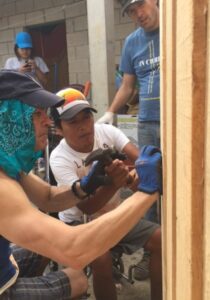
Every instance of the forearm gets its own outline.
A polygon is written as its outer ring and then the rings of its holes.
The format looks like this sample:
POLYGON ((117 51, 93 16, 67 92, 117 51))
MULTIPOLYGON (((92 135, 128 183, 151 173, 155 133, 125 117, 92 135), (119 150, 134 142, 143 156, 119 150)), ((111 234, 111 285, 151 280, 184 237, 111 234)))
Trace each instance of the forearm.
POLYGON ((28 197, 37 207, 43 211, 50 212, 58 212, 67 209, 76 205, 80 200, 73 194, 71 190, 68 186, 54 187, 45 182, 37 176, 31 173, 28 175, 22 174, 21 176, 20 183, 28 197))
POLYGON ((38 229, 33 238, 29 235, 27 239, 27 231, 24 236, 20 235, 24 240, 24 246, 45 256, 47 256, 60 263, 71 267, 80 269, 82 268, 111 248, 125 235, 129 232, 134 225, 142 218, 151 205, 156 201, 158 194, 149 195, 138 191, 125 201, 116 209, 88 223, 74 227, 68 226, 59 221, 47 216, 39 222, 38 229), (43 232, 43 228, 45 228, 45 232, 43 232))
POLYGON ((112 196, 116 193, 117 189, 112 185, 110 186, 102 187, 98 189, 94 195, 90 195, 87 199, 81 200, 76 206, 86 214, 90 215, 95 213, 105 206, 104 205, 112 198, 112 196))
POLYGON ((60 221, 43 213, 31 206, 22 190, 18 186, 18 184, 10 179, 2 182, 1 189, 1 200, 0 227, 0 234, 9 240, 23 247, 48 257, 64 265, 68 265, 74 268, 82 268, 116 244, 123 236, 127 234, 130 230, 146 212, 149 207, 153 204, 158 197, 158 193, 151 195, 145 194, 141 192, 136 193, 122 203, 119 207, 97 219, 88 223, 74 227, 68 226, 60 221), (10 193, 13 195, 11 199, 10 193))
POLYGON ((51 186, 50 190, 50 194, 48 199, 49 200, 44 202, 44 210, 47 212, 59 212, 75 206, 76 205, 81 201, 78 197, 76 197, 69 187, 66 186, 54 187, 51 186))
POLYGON ((122 203, 119 207, 108 213, 84 225, 81 225, 81 234, 77 234, 77 238, 75 241, 75 250, 78 255, 78 260, 83 267, 105 252, 114 246, 124 236, 128 233, 131 229, 145 214, 145 213, 158 198, 158 193, 151 195, 145 194, 141 192, 137 192, 129 198, 122 203))
POLYGON ((133 92, 133 90, 134 89, 122 86, 121 86, 119 90, 117 92, 108 110, 109 111, 115 113, 117 113, 119 110, 121 108, 127 103, 131 96, 133 92))

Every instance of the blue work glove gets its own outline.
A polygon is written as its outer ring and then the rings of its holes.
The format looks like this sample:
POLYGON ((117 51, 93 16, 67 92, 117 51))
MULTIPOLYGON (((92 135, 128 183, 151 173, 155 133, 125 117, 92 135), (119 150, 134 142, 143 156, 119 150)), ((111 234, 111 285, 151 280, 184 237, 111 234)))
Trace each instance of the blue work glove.
POLYGON ((105 174, 104 166, 100 163, 101 162, 96 161, 92 164, 90 171, 87 176, 82 177, 82 178, 80 181, 80 186, 83 191, 87 194, 93 194, 97 188, 101 186, 110 184, 111 182, 111 178, 105 174))
POLYGON ((138 174, 140 182, 139 181, 138 190, 139 190, 149 194, 153 194, 154 192, 159 191, 161 195, 162 193, 162 157, 160 149, 154 146, 150 145, 144 145, 141 149, 139 156, 135 163, 136 170, 138 174))

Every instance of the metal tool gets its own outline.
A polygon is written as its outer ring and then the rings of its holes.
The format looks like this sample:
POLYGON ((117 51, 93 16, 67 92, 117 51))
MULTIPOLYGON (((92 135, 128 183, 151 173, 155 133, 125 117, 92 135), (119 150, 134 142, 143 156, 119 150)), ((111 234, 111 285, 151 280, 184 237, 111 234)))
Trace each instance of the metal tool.
MULTIPOLYGON (((95 150, 88 155, 85 161, 85 166, 87 166, 93 162, 96 161, 98 161, 99 166, 97 166, 103 170, 105 175, 105 166, 107 166, 111 164, 113 160, 118 159, 123 161, 127 159, 127 157, 124 153, 120 152, 114 148, 109 148, 105 149, 99 148, 95 150)), ((127 182, 129 184, 133 181, 133 177, 131 176, 129 176, 127 182)), ((110 177, 107 177, 107 182, 104 184, 110 184, 110 177)))

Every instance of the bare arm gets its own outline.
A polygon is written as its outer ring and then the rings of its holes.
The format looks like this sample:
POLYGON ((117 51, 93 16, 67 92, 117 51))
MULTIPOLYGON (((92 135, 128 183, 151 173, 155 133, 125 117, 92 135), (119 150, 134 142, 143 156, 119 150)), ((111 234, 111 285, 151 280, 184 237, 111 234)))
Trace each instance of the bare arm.
POLYGON ((68 186, 54 187, 45 182, 37 176, 31 173, 28 175, 22 174, 21 177, 20 183, 28 197, 37 207, 44 211, 49 212, 56 212, 61 211, 67 209, 76 205, 79 201, 71 191, 68 186))
POLYGON ((9 240, 19 245, 48 257, 62 264, 70 266, 74 268, 82 268, 116 244, 137 222, 145 213, 148 208, 153 204, 158 197, 157 193, 150 195, 140 192, 134 194, 116 209, 89 223, 75 227, 67 226, 62 222, 42 213, 32 206, 28 200, 26 195, 20 185, 15 181, 1 174, 0 189, 0 234, 9 240))
POLYGON ((119 109, 125 105, 133 94, 135 90, 135 85, 136 79, 135 75, 127 74, 125 73, 123 76, 122 84, 121 85, 115 96, 111 105, 108 110, 109 111, 115 113, 117 113, 119 109))

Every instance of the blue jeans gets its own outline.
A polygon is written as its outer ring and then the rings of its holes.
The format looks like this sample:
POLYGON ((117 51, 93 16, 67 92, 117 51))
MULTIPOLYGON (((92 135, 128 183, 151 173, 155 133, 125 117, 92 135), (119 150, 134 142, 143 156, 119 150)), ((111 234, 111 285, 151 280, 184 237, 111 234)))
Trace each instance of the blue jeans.
MULTIPOLYGON (((160 148, 160 123, 158 122, 139 122, 138 125, 138 144, 140 148, 144 145, 152 145, 156 146, 160 148)), ((147 212, 145 215, 145 219, 146 219, 152 222, 158 223, 157 204, 157 202, 152 205, 152 206, 147 212)))

